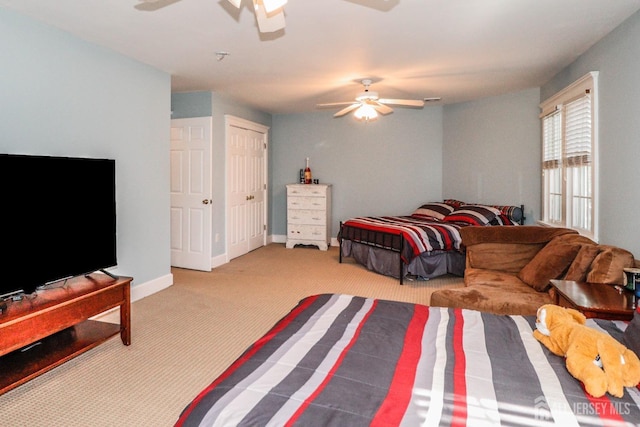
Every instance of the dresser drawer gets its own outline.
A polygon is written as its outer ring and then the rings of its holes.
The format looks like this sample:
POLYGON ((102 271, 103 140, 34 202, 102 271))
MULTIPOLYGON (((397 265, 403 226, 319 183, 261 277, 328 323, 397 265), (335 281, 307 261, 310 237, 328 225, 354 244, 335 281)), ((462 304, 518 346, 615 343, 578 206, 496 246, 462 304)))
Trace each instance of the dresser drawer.
POLYGON ((296 196, 319 197, 325 197, 326 193, 326 185, 318 186, 311 184, 306 185, 293 185, 287 186, 287 197, 296 196))
POLYGON ((326 215, 324 211, 314 210, 291 210, 288 214, 288 223, 293 224, 326 225, 326 215))
POLYGON ((287 209, 301 209, 320 210, 324 211, 326 208, 326 199, 323 197, 300 197, 296 196, 292 197, 287 197, 287 209))
POLYGON ((326 228, 323 226, 308 225, 292 224, 288 224, 288 238, 296 240, 317 240, 321 241, 326 240, 326 228))

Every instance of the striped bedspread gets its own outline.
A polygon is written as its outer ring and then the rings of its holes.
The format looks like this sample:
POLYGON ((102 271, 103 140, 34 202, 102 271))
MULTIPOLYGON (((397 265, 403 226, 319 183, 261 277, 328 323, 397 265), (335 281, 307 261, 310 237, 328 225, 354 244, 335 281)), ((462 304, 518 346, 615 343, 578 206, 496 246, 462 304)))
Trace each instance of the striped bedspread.
MULTIPOLYGON (((383 232, 402 236, 406 244, 406 249, 402 255, 405 262, 410 262, 412 258, 426 252, 437 250, 445 251, 460 250, 461 238, 459 231, 466 224, 462 223, 443 222, 432 219, 427 219, 414 216, 385 216, 381 217, 357 217, 345 221, 341 230, 344 238, 356 241, 366 241, 370 243, 376 243, 377 236, 365 235, 359 230, 365 230, 373 232, 383 232)), ((399 246, 394 240, 393 245, 397 251, 399 246)))
MULTIPOLYGON (((441 308, 343 295, 323 294, 304 299, 185 408, 176 426, 284 426, 288 425, 311 426, 426 426, 555 425, 564 426, 638 425, 640 421, 640 391, 629 387, 621 399, 610 397, 594 398, 586 394, 580 383, 567 372, 563 358, 553 355, 533 338, 534 317, 498 316, 474 311, 441 308)), ((589 325, 607 332, 619 340, 626 323, 589 319, 589 325)))

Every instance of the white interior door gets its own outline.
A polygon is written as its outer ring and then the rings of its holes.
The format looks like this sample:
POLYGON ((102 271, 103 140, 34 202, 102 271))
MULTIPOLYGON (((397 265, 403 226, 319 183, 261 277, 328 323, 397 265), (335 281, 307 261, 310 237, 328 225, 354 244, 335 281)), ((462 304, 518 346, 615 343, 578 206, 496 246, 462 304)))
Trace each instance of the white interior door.
POLYGON ((247 166, 246 171, 248 179, 249 202, 248 209, 248 219, 247 223, 248 233, 248 251, 253 250, 265 245, 266 239, 266 168, 265 155, 266 147, 265 134, 250 129, 246 131, 246 142, 247 166))
POLYGON ((211 135, 212 121, 211 117, 178 119, 171 120, 171 138, 170 157, 171 177, 170 182, 171 204, 171 266, 207 271, 211 271, 211 225, 212 221, 211 176, 211 135))
POLYGON ((268 138, 267 127, 230 116, 226 116, 227 165, 227 252, 230 260, 266 244, 266 222, 267 202, 266 204, 267 160, 266 151, 268 138))

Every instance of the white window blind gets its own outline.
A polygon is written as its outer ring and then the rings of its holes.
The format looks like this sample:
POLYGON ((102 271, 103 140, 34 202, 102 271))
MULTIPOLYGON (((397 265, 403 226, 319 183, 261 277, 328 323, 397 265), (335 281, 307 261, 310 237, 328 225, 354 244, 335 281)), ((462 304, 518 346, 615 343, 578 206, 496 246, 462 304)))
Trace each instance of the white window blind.
POLYGON ((543 162, 542 166, 543 170, 543 217, 545 221, 557 225, 562 225, 562 145, 561 110, 558 109, 543 118, 543 162))
POLYGON ((595 167, 597 115, 596 104, 597 73, 593 72, 587 75, 557 94, 541 105, 542 111, 542 222, 575 229, 581 233, 595 239, 597 238, 596 207, 595 196, 596 180, 595 167))

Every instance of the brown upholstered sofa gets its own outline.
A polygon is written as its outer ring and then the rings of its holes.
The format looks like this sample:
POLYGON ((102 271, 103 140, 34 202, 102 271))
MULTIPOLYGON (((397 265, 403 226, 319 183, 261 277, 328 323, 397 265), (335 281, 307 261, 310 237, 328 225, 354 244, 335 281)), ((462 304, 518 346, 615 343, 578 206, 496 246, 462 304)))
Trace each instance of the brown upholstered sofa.
POLYGON ((466 227, 461 230, 462 242, 466 249, 466 265, 464 277, 465 288, 444 289, 433 292, 430 304, 434 306, 464 308, 499 314, 511 314, 534 315, 540 305, 553 302, 549 282, 552 278, 613 284, 623 284, 623 268, 634 266, 634 256, 628 251, 614 246, 600 245, 570 229, 538 226, 504 226, 500 227, 466 227))

